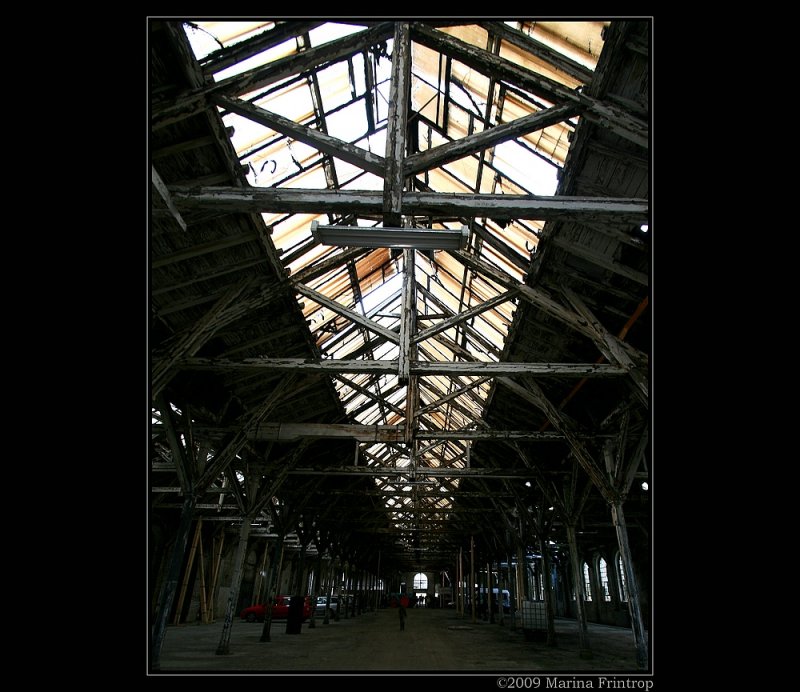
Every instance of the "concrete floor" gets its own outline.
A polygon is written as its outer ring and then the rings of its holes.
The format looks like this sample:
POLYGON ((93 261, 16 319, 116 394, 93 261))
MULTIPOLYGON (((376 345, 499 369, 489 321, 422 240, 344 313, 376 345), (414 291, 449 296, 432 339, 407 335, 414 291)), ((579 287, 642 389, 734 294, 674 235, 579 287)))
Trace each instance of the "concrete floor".
POLYGON ((409 609, 405 630, 400 632, 397 609, 383 609, 323 625, 319 618, 315 629, 304 623, 300 635, 287 635, 285 621, 273 622, 270 642, 259 642, 263 624, 235 621, 231 630, 230 655, 215 655, 222 628, 221 620, 210 625, 194 624, 168 627, 161 655, 161 674, 218 672, 264 674, 287 672, 311 674, 325 672, 385 672, 404 673, 427 672, 503 674, 529 672, 644 673, 637 670, 632 633, 627 629, 589 623, 589 637, 594 658, 587 660, 579 658, 577 622, 573 620, 556 618, 558 646, 552 649, 541 642, 527 641, 521 629, 512 629, 508 615, 504 626, 479 620, 472 624, 469 614, 463 618, 451 609, 409 609))

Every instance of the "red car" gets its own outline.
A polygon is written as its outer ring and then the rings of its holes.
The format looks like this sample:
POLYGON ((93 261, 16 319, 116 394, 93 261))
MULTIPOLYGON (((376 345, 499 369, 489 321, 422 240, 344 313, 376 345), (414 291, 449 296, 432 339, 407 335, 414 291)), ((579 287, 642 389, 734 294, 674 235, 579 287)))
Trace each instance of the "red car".
MULTIPOLYGON (((279 595, 274 598, 272 604, 272 620, 287 619, 289 610, 289 605, 292 595, 279 595)), ((249 607, 242 610, 240 614, 241 619, 250 622, 264 622, 267 608, 266 604, 258 604, 249 607)), ((311 605, 309 596, 305 596, 303 607, 303 621, 309 620, 311 614, 311 605)))

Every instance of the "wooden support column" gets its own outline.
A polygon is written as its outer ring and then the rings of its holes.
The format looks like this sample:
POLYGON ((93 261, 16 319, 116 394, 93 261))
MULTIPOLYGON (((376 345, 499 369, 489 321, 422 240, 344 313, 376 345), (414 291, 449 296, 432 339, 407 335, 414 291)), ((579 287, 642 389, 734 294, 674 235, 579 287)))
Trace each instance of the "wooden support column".
POLYGON ((458 568, 457 572, 458 576, 457 609, 458 614, 462 617, 464 616, 464 585, 463 560, 463 546, 459 546, 458 564, 458 568))
POLYGON ((275 583, 279 581, 283 563, 284 551, 284 536, 280 535, 278 539, 280 543, 280 549, 276 543, 275 549, 275 553, 280 553, 276 560, 273 556, 274 569, 270 571, 264 602, 267 607, 261 636, 259 642, 271 642, 272 605, 275 583))
POLYGON ((197 547, 200 540, 202 524, 201 517, 196 523, 196 527, 189 555, 184 573, 184 577, 177 603, 175 611, 175 616, 173 622, 176 625, 180 624, 180 617, 184 602, 189 580, 194 563, 197 547))
POLYGON ((383 227, 397 227, 401 226, 402 197, 404 178, 404 161, 406 149, 408 114, 408 93, 410 82, 411 47, 409 22, 396 22, 394 29, 393 54, 385 155, 385 168, 383 202, 383 227))
POLYGON ((470 536, 470 580, 469 589, 471 608, 471 623, 476 623, 475 590, 474 547, 474 536, 470 536))
POLYGON ((210 602, 208 612, 208 620, 206 624, 210 624, 214 619, 214 608, 216 588, 220 572, 221 560, 224 543, 225 530, 221 530, 218 541, 215 537, 214 545, 219 544, 213 558, 211 583, 209 592, 210 596, 210 602))
POLYGON ((317 599, 321 592, 322 580, 322 552, 317 545, 317 556, 316 567, 314 574, 313 587, 311 591, 311 613, 309 625, 309 629, 315 629, 316 625, 315 616, 317 599))
POLYGON ((585 596, 583 576, 578 555, 576 532, 574 522, 567 524, 567 533, 572 570, 575 588, 576 604, 576 610, 578 623, 579 643, 579 656, 583 659, 591 659, 593 656, 588 636, 585 605, 585 596))
POLYGON ((243 517, 239 540, 234 560, 234 567, 223 626, 219 644, 216 651, 217 656, 230 654, 230 637, 235 609, 237 605, 242 575, 243 566, 246 555, 246 550, 250 531, 251 521, 250 517, 243 517))
POLYGON ((644 626, 641 613, 638 582, 634 571, 626 524, 623 511, 622 501, 611 504, 612 518, 616 531, 620 553, 624 568, 628 593, 628 603, 635 643, 637 664, 640 669, 646 669, 648 664, 648 647, 644 631, 644 626))
POLYGON ((257 573, 251 601, 251 605, 257 605, 260 601, 260 594, 263 585, 269 548, 269 541, 267 538, 265 545, 260 568, 257 573))
POLYGON ((187 494, 184 498, 180 520, 166 578, 162 582, 158 600, 158 609, 151 634, 151 651, 150 662, 152 670, 156 671, 160 670, 160 655, 166 630, 167 621, 174 599, 180 574, 180 570, 187 544, 197 498, 192 494, 187 494))
POLYGON ((201 537, 199 544, 199 589, 200 609, 201 621, 205 624, 208 620, 208 598, 206 589, 205 572, 205 563, 203 551, 203 542, 201 537))
POLYGON ((344 577, 343 579, 345 587, 345 594, 340 594, 338 609, 341 611, 344 606, 344 615, 345 619, 350 619, 350 609, 349 605, 346 601, 348 596, 352 594, 352 566, 349 561, 345 564, 344 573, 344 577), (341 601, 344 597, 345 602, 341 601))
POLYGON ((398 375, 400 384, 407 385, 410 377, 410 365, 413 358, 412 347, 415 328, 416 307, 415 294, 415 250, 407 247, 404 251, 404 265, 400 333, 399 342, 400 348, 399 352, 398 375))
POLYGON ((380 589, 380 572, 381 556, 381 552, 379 549, 377 559, 377 568, 375 578, 375 611, 377 611, 379 607, 380 589))
POLYGON ((495 624, 494 604, 496 606, 496 599, 493 594, 491 562, 487 562, 487 600, 489 616, 489 621, 491 624, 495 624))
POLYGON ((542 556, 542 565, 545 609, 546 613, 547 627, 547 637, 546 642, 547 646, 553 647, 557 647, 557 640, 555 628, 555 619, 554 596, 552 586, 550 557, 549 554, 549 547, 546 533, 542 531, 539 538, 540 542, 540 549, 542 556))
POLYGON ((325 616, 324 614, 323 624, 327 625, 330 621, 331 600, 333 595, 335 575, 336 571, 336 564, 332 557, 328 564, 327 574, 326 593, 327 598, 326 601, 325 616))

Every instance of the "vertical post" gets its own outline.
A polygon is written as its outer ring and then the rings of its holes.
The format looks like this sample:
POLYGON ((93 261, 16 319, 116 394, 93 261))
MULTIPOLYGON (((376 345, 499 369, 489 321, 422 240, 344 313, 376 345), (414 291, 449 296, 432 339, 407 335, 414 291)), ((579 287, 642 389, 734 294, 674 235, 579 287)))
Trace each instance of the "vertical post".
POLYGON ((550 562, 548 541, 546 540, 546 536, 540 534, 540 549, 542 556, 542 579, 547 625, 547 634, 546 645, 552 647, 556 647, 557 643, 554 620, 555 616, 550 562))
POLYGON ((463 563, 463 546, 459 546, 458 567, 458 583, 457 606, 457 612, 462 618, 464 615, 464 586, 463 563))
POLYGON ((377 569, 375 579, 375 583, 376 587, 375 592, 375 609, 377 613, 379 605, 380 592, 378 588, 380 584, 380 571, 381 553, 379 549, 377 560, 377 569))
POLYGON ((408 22, 396 22, 395 26, 393 46, 392 67, 385 153, 386 167, 384 178, 383 223, 384 227, 400 226, 402 194, 404 178, 403 173, 403 165, 406 149, 406 135, 408 120, 408 90, 410 82, 411 45, 410 36, 410 27, 408 22))
POLYGON ((501 557, 498 561, 498 596, 497 600, 499 620, 499 625, 504 626, 505 622, 504 613, 504 596, 503 592, 506 583, 505 574, 502 567, 501 557))
POLYGON ((521 611, 522 609, 522 603, 525 599, 526 594, 525 583, 525 575, 523 570, 525 569, 525 552, 521 544, 518 544, 517 555, 516 582, 517 580, 517 609, 521 611))
MULTIPOLYGON (((259 640, 261 642, 271 642, 272 605, 274 585, 279 578, 284 556, 284 541, 281 534, 278 539, 280 542, 280 550, 278 559, 273 558, 273 568, 270 572, 267 584, 266 595, 264 602, 266 608, 264 624, 262 630, 262 634, 259 640)), ((279 552, 277 543, 275 547, 275 553, 279 552)))
POLYGON ((251 600, 251 605, 257 605, 260 601, 260 594, 264 581, 264 575, 266 566, 267 556, 269 549, 269 542, 268 538, 265 542, 265 546, 260 567, 257 572, 255 582, 252 599, 251 600))
POLYGON ((209 592, 210 596, 209 600, 210 604, 208 611, 208 625, 214 620, 214 608, 216 587, 220 571, 221 559, 224 542, 224 537, 225 535, 224 530, 220 532, 219 541, 219 546, 215 555, 212 570, 212 578, 209 592))
POLYGON ((199 543, 199 591, 200 603, 201 621, 206 623, 208 614, 205 575, 205 566, 202 537, 201 535, 199 543))
POLYGON ((469 588, 471 608, 471 622, 476 624, 475 594, 475 582, 474 559, 474 536, 471 536, 470 549, 470 583, 469 588))
MULTIPOLYGON (((338 570, 335 573, 335 584, 337 599, 337 607, 334 616, 334 621, 339 621, 341 614, 343 604, 342 583, 344 580, 346 572, 346 562, 344 565, 340 565, 341 571, 341 575, 338 570)), ((346 613, 346 606, 345 611, 346 613)))
POLYGON ((579 657, 583 659, 589 659, 593 657, 588 636, 586 620, 584 583, 577 550, 577 541, 575 528, 575 524, 569 523, 567 526, 567 532, 570 556, 575 587, 576 601, 576 608, 578 624, 579 644, 579 657))
POLYGON ((636 651, 637 665, 644 670, 648 663, 648 648, 644 633, 644 627, 641 614, 638 583, 633 567, 632 557, 628 540, 627 528, 621 502, 612 504, 612 520, 615 525, 619 547, 625 573, 628 596, 628 602, 636 651))
POLYGON ((399 352, 398 377, 401 385, 409 383, 410 375, 410 363, 412 359, 411 339, 415 326, 415 278, 415 250, 407 247, 404 251, 404 263, 402 294, 400 331, 399 336, 399 352))
POLYGON ((231 586, 220 641, 216 651, 216 655, 226 655, 230 653, 230 637, 235 609, 237 605, 242 575, 242 571, 245 558, 251 523, 250 516, 245 516, 243 520, 236 552, 231 586))
POLYGON ((517 569, 512 567, 513 563, 513 554, 510 550, 507 556, 508 564, 508 586, 510 593, 509 604, 510 602, 511 628, 512 630, 516 629, 517 613, 516 605, 518 602, 517 587, 518 589, 517 569), (513 568, 513 577, 512 574, 512 570, 513 568))
POLYGON ((493 625, 495 622, 494 606, 496 605, 496 599, 493 595, 491 562, 487 562, 487 601, 489 613, 489 622, 493 625))
POLYGON ((352 568, 349 562, 346 562, 343 567, 342 577, 341 581, 344 585, 344 594, 340 589, 339 594, 339 604, 338 609, 341 615, 342 609, 343 609, 345 619, 349 619, 349 608, 346 599, 349 592, 349 580, 351 576, 352 568))
POLYGON ((311 615, 309 624, 309 628, 312 629, 316 628, 315 615, 316 611, 317 597, 321 594, 322 578, 322 552, 317 545, 317 555, 316 568, 314 572, 313 588, 311 594, 311 615))
POLYGON ((329 624, 330 618, 330 606, 333 593, 336 566, 332 556, 328 563, 326 588, 327 596, 325 613, 323 621, 325 625, 329 624))
POLYGON ((202 518, 199 518, 196 523, 196 527, 185 571, 183 580, 176 607, 175 617, 173 622, 176 626, 179 624, 189 580, 194 563, 197 547, 201 536, 202 518))
POLYGON ((160 655, 166 630, 167 621, 174 599, 180 574, 180 570, 187 544, 196 502, 196 496, 188 493, 184 498, 179 525, 172 553, 166 578, 162 582, 158 600, 158 609, 151 634, 151 669, 160 670, 160 655))

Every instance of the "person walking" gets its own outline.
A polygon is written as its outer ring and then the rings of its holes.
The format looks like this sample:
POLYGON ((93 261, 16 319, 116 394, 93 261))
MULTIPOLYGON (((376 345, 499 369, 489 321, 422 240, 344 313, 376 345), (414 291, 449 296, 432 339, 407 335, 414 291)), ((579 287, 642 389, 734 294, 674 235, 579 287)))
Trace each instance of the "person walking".
POLYGON ((405 620, 407 615, 406 609, 402 603, 400 603, 398 608, 400 623, 400 631, 404 631, 405 624, 405 620))

